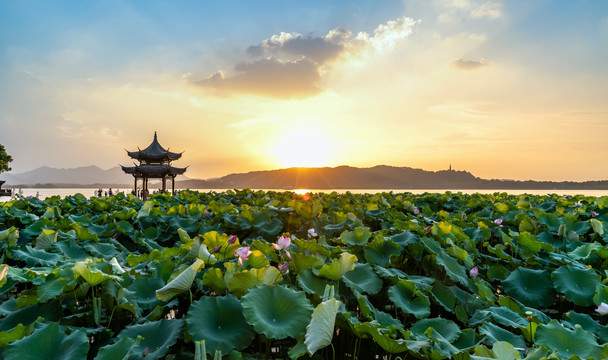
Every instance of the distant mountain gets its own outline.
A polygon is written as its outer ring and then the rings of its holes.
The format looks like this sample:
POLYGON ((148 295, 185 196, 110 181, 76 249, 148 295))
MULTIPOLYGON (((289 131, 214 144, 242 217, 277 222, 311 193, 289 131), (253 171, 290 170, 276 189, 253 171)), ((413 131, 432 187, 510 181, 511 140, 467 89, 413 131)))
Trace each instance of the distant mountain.
MULTIPOLYGON (((493 180, 481 179, 466 171, 445 170, 439 171, 429 171, 407 167, 397 167, 381 165, 368 168, 359 168, 347 166, 316 168, 293 168, 232 174, 217 178, 205 180, 196 180, 181 176, 176 179, 176 189, 240 189, 244 188, 259 189, 429 189, 488 189, 505 190, 509 189, 544 190, 579 190, 587 189, 608 190, 608 181, 568 182, 493 180)), ((133 186, 133 178, 125 173, 118 167, 105 170, 92 166, 64 169, 51 168, 44 166, 31 171, 16 174, 6 173, 0 174, 0 180, 6 180, 5 188, 14 187, 109 187, 128 188, 133 186)))
POLYGON ((11 174, 13 173, 6 173, 0 174, 0 178, 7 181, 5 186, 20 186, 47 185, 60 185, 68 187, 78 185, 107 184, 120 185, 124 187, 132 186, 132 177, 124 173, 120 167, 116 167, 104 170, 96 166, 90 166, 64 169, 62 168, 52 168, 47 166, 43 166, 33 170, 21 173, 11 174))
POLYGON ((241 188, 264 189, 413 189, 560 189, 608 189, 608 181, 568 182, 493 180, 481 179, 466 171, 445 170, 441 171, 429 171, 407 167, 397 167, 381 165, 369 168, 359 168, 346 166, 317 168, 294 168, 234 174, 211 180, 189 180, 176 182, 176 188, 207 189, 224 189, 241 188))

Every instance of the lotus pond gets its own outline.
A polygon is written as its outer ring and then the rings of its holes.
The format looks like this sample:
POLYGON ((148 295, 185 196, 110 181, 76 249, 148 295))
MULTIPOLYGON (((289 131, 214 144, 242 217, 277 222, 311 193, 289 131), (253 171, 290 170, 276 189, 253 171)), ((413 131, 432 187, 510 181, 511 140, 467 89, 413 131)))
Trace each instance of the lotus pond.
POLYGON ((608 357, 607 284, 608 197, 508 195, 500 192, 490 195, 385 193, 375 194, 306 194, 237 190, 218 193, 182 192, 175 196, 155 195, 144 201, 128 195, 90 199, 80 195, 42 200, 21 198, 0 204, 0 357, 6 359, 395 359, 600 359, 608 357))

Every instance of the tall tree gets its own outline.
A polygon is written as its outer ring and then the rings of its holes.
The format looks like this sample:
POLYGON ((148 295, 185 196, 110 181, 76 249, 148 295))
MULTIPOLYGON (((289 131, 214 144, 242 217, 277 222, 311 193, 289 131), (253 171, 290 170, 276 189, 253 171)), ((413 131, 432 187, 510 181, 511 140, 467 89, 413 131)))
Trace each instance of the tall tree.
POLYGON ((0 146, 0 173, 4 172, 5 171, 9 171, 12 169, 7 165, 14 160, 13 159, 10 155, 7 154, 5 149, 3 145, 1 143, 0 146))

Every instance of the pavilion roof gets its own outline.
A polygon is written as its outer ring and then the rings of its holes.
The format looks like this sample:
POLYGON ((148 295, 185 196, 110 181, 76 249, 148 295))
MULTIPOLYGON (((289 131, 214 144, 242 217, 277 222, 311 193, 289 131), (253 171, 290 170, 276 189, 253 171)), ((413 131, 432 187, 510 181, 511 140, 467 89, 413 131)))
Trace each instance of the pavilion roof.
POLYGON ((171 160, 176 160, 182 157, 182 153, 178 153, 172 152, 167 149, 163 148, 158 141, 157 137, 157 133, 155 131, 153 141, 148 147, 143 150, 138 148, 138 151, 126 151, 131 158, 139 160, 150 160, 154 161, 171 160))
POLYGON ((161 178, 165 176, 174 176, 183 174, 187 168, 180 168, 167 165, 157 164, 145 164, 129 167, 120 165, 125 173, 134 175, 135 176, 145 176, 149 178, 161 178))

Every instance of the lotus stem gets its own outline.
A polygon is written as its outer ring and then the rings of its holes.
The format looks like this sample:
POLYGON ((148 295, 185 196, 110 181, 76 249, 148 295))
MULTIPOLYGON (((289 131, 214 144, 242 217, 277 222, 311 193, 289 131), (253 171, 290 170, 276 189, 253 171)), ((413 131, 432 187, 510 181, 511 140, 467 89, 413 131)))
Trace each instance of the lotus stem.
POLYGON ((335 354, 335 349, 333 345, 334 344, 330 342, 330 345, 332 349, 332 355, 333 355, 332 359, 334 360, 336 359, 335 354))

